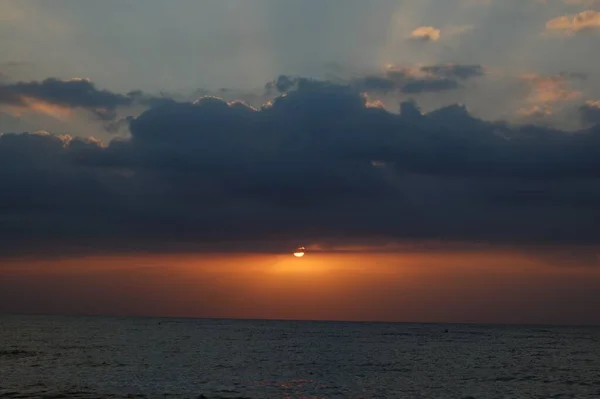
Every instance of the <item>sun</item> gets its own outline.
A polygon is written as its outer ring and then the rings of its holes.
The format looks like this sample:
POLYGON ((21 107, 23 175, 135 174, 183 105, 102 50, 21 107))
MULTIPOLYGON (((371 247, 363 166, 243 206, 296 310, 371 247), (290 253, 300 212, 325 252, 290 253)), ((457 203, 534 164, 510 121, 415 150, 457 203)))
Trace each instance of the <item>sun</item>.
POLYGON ((293 254, 295 257, 300 258, 304 256, 305 254, 305 247, 298 247, 293 254))

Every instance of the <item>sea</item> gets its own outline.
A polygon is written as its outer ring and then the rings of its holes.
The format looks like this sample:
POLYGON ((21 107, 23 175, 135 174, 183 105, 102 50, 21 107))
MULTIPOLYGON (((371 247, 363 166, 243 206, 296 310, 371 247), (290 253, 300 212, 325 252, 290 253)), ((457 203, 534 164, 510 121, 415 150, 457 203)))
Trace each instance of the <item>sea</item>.
POLYGON ((75 398, 188 398, 198 399, 255 398, 307 399, 337 398, 600 398, 600 327, 579 327, 328 322, 194 319, 27 316, 0 316, 0 398, 35 398, 52 399, 75 398))

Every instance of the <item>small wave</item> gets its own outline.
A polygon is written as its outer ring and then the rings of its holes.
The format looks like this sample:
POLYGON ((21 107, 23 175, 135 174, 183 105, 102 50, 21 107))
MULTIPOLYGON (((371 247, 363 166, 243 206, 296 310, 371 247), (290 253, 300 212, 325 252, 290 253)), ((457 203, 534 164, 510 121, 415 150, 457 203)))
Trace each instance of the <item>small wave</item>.
POLYGON ((418 336, 418 335, 414 333, 398 332, 385 332, 380 335, 385 336, 400 336, 413 337, 418 336))
POLYGON ((516 377, 502 376, 498 377, 496 377, 495 380, 497 382, 508 382, 513 381, 517 379, 516 377))
POLYGON ((231 397, 229 396, 225 397, 221 396, 214 396, 208 397, 202 394, 195 398, 198 399, 251 399, 253 398, 242 396, 231 397))
POLYGON ((37 352, 29 351, 18 349, 12 349, 8 350, 0 350, 0 357, 9 357, 9 358, 13 357, 17 358, 18 357, 24 357, 35 356, 38 354, 37 352))
MULTIPOLYGON (((40 390, 27 390, 19 392, 18 391, 4 390, 0 389, 0 398, 15 399, 27 399, 31 398, 40 399, 57 399, 80 398, 91 399, 105 397, 90 392, 80 391, 52 392, 44 389, 40 390)), ((36 385, 36 387, 40 387, 42 385, 36 385)))

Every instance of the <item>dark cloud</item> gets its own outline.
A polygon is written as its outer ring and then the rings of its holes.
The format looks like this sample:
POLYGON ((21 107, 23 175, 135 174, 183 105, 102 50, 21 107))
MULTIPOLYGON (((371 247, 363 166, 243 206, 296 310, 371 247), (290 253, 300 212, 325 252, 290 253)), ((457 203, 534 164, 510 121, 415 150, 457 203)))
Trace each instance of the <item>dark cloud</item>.
POLYGON ((445 64, 435 65, 421 67, 421 71, 442 77, 453 79, 467 79, 475 77, 479 77, 484 75, 484 68, 480 65, 467 65, 445 64))
POLYGON ((438 65, 433 65, 416 68, 406 68, 392 67, 388 69, 381 75, 369 75, 354 79, 352 85, 362 91, 389 93, 390 92, 401 92, 407 94, 416 94, 426 92, 437 92, 457 89, 461 87, 461 82, 472 78, 479 77, 484 75, 484 68, 479 65, 465 65, 442 64, 438 65))
POLYGON ((23 82, 0 84, 0 104, 27 107, 33 102, 42 102, 58 106, 72 108, 83 108, 95 114, 102 119, 109 120, 116 118, 116 109, 120 106, 129 106, 136 100, 143 98, 143 94, 139 92, 133 92, 126 95, 119 94, 104 90, 97 89, 93 83, 86 79, 61 80, 53 78, 49 78, 40 82, 23 82))
POLYGON ((123 118, 122 118, 115 121, 107 121, 107 122, 104 127, 107 132, 115 134, 119 133, 128 129, 129 125, 135 118, 132 116, 128 116, 123 118))
MULTIPOLYGON (((480 65, 440 64, 438 65, 431 65, 414 68, 407 68, 392 66, 380 74, 372 74, 346 79, 337 79, 357 90, 362 91, 384 93, 400 92, 407 94, 417 94, 427 92, 437 92, 461 88, 461 82, 474 78, 484 76, 486 70, 480 65)), ((265 89, 267 94, 280 93, 285 93, 292 90, 301 89, 307 86, 322 86, 324 82, 312 79, 282 75, 273 81, 266 84, 265 89)))
POLYGON ((533 126, 517 126, 487 122, 471 116, 466 108, 457 104, 424 115, 413 102, 402 103, 400 115, 366 106, 366 98, 352 85, 346 86, 306 79, 295 79, 293 88, 258 111, 242 102, 226 102, 211 96, 192 103, 165 100, 129 122, 131 138, 111 141, 107 147, 97 142, 49 135, 0 135, 0 250, 5 252, 45 250, 174 250, 185 248, 287 250, 286 244, 354 240, 438 240, 481 241, 503 244, 593 244, 600 240, 600 131, 598 126, 575 134, 533 126))
POLYGON ((413 79, 403 84, 402 89, 401 87, 402 92, 409 94, 413 94, 425 92, 434 92, 457 89, 461 86, 455 80, 449 79, 442 78, 438 79, 413 79))
POLYGON ((270 93, 275 91, 279 93, 284 93, 292 89, 298 82, 299 78, 294 78, 284 75, 280 75, 275 81, 267 83, 265 87, 269 93, 270 93))
POLYGON ((583 122, 587 125, 592 124, 600 125, 600 101, 589 101, 580 107, 580 110, 583 122))

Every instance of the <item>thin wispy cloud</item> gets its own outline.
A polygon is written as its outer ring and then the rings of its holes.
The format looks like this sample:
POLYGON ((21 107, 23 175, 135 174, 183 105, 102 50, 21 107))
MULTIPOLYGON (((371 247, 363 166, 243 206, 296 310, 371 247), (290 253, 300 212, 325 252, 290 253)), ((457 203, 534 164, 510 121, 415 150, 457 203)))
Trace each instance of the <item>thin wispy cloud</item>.
POLYGON ((439 40, 441 36, 441 31, 435 27, 429 26, 421 26, 412 31, 409 38, 412 40, 423 41, 427 42, 428 41, 432 41, 434 42, 439 40))
POLYGON ((600 5, 600 0, 561 0, 566 4, 570 5, 583 6, 589 6, 600 5))
POLYGON ((586 32, 600 32, 600 12, 592 10, 588 10, 574 15, 565 15, 549 20, 546 24, 546 28, 551 31, 563 32, 570 35, 573 35, 586 32))

